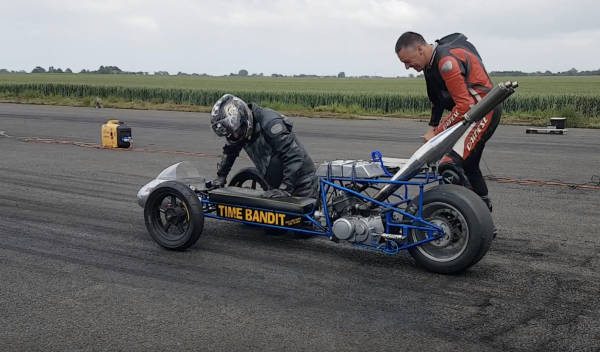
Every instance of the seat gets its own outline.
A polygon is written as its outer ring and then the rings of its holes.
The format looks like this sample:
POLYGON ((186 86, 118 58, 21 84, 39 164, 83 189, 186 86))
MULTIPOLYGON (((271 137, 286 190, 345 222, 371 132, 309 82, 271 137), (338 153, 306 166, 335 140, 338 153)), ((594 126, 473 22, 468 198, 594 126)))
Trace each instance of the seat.
POLYGON ((211 202, 228 205, 256 208, 278 212, 284 212, 300 214, 308 214, 312 211, 317 200, 313 198, 299 197, 271 198, 261 198, 264 191, 231 186, 225 187, 210 191, 209 196, 211 202))

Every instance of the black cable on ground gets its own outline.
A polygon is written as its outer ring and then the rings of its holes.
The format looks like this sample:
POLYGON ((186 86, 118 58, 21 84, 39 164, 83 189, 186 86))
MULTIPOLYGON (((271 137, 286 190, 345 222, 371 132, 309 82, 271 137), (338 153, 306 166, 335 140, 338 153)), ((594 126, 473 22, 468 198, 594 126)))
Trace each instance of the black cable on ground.
POLYGON ((563 186, 572 189, 582 188, 587 189, 600 190, 600 176, 596 175, 595 174, 591 176, 591 181, 584 183, 578 184, 565 182, 561 180, 555 179, 550 180, 546 181, 532 180, 528 180, 520 178, 501 178, 496 176, 492 173, 484 159, 482 158, 487 169, 489 171, 489 175, 484 175, 484 179, 500 183, 514 183, 522 185, 533 185, 542 186, 546 185, 555 186, 563 186))

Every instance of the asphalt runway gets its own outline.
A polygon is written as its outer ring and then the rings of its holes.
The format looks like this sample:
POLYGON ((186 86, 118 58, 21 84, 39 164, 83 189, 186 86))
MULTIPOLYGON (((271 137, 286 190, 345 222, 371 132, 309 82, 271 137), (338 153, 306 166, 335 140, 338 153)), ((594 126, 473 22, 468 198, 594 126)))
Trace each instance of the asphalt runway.
MULTIPOLYGON (((208 219, 200 242, 183 254, 160 249, 148 235, 135 197, 138 189, 168 165, 187 159, 208 177, 214 177, 218 158, 153 152, 117 151, 0 138, 0 351, 187 351, 600 351, 600 327, 597 323, 600 283, 597 229, 600 191, 551 186, 537 186, 489 182, 499 234, 486 258, 462 276, 443 276, 426 272, 417 266, 407 252, 392 257, 317 238, 304 240, 270 236, 242 225, 208 219)), ((0 104, 0 128, 6 135, 100 143, 101 124, 110 119, 121 119, 133 128, 134 148, 219 154, 223 143, 209 132, 207 114, 36 106, 0 104)), ((600 173, 600 131, 571 129, 567 135, 527 135, 524 127, 501 126, 484 153, 483 173, 504 177, 584 183, 600 173)), ((293 118, 297 131, 316 161, 338 158, 369 158, 372 150, 380 150, 384 156, 407 157, 418 148, 427 123, 398 120, 346 120, 293 118)), ((245 158, 237 161, 234 171, 251 163, 245 158)))

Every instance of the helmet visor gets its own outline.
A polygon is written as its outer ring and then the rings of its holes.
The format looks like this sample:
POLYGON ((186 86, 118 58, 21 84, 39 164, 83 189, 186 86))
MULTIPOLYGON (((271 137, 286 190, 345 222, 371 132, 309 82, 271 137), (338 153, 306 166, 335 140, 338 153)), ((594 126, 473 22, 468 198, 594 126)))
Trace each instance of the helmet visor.
POLYGON ((220 137, 229 137, 239 131, 241 126, 240 120, 236 117, 227 117, 216 122, 212 123, 212 128, 216 135, 220 137))

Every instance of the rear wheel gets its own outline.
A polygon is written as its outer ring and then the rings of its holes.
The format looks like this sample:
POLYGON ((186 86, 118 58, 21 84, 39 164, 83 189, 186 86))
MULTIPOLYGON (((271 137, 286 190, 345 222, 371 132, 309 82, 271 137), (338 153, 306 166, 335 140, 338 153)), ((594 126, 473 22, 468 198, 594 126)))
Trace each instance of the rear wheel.
POLYGON ((194 245, 198 240, 203 232, 204 224, 204 214, 202 205, 196 194, 186 185, 177 181, 167 181, 158 185, 150 194, 144 208, 145 224, 151 236, 158 244, 167 249, 177 251, 183 251, 194 245))
MULTIPOLYGON (((442 228, 445 232, 441 238, 407 249, 419 265, 430 271, 443 274, 460 273, 478 263, 487 253, 492 243, 494 226, 492 216, 483 200, 472 191, 464 187, 452 184, 442 184, 423 193, 423 201, 422 218, 442 228)), ((427 231, 412 229, 407 234, 408 243, 415 243, 430 238, 427 231)), ((418 215, 419 198, 415 198, 408 205, 407 212, 418 215)), ((407 216, 404 220, 410 220, 407 216)), ((414 225, 425 225, 416 223, 414 225)))

